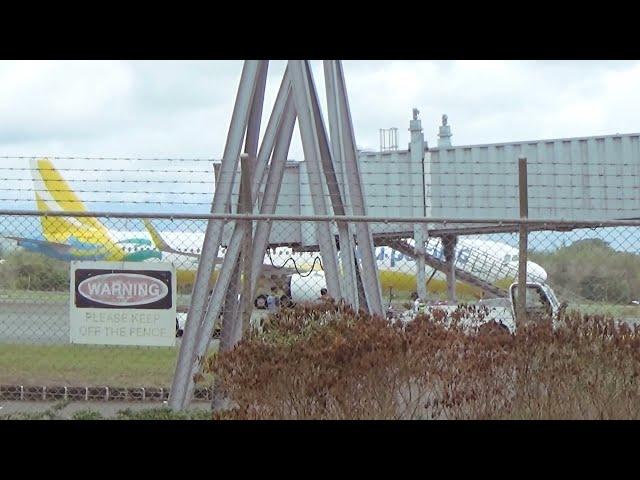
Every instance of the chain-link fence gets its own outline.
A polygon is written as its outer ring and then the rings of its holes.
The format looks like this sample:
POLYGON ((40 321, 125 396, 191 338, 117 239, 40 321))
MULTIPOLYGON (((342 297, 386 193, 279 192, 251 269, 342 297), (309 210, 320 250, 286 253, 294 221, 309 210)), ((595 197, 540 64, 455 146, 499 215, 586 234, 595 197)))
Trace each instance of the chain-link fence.
MULTIPOLYGON (((286 162, 277 195, 267 187, 270 167, 264 166, 262 183, 256 174, 252 188, 255 215, 245 217, 231 213, 220 216, 209 215, 219 164, 212 159, 69 158, 3 157, 0 173, 0 321, 0 398, 167 399, 188 315, 208 223, 213 217, 226 220, 209 287, 213 293, 238 219, 252 219, 254 232, 268 224, 267 247, 242 245, 240 259, 252 257, 261 274, 240 268, 229 285, 249 307, 250 324, 257 329, 265 317, 293 305, 345 298, 363 307, 375 291, 382 297, 382 314, 405 319, 433 305, 480 302, 515 317, 513 286, 521 264, 517 214, 518 186, 516 151, 485 160, 463 155, 450 165, 442 152, 431 152, 429 171, 422 152, 359 153, 367 217, 349 216, 356 200, 347 194, 340 200, 348 217, 314 215, 319 204, 328 212, 336 211, 338 192, 347 192, 342 176, 316 186, 305 162, 286 162), (166 323, 162 345, 132 340, 86 341, 77 335, 73 311, 82 293, 77 268, 89 262, 109 262, 113 269, 152 270, 151 265, 170 265, 175 283, 169 331, 166 323), (364 274, 366 252, 356 225, 366 224, 371 238, 377 276, 364 274), (257 283, 247 303, 244 288, 249 274, 257 283), (343 243, 353 241, 352 251, 343 243)), ((595 168, 582 173, 591 183, 612 188, 592 189, 588 203, 567 198, 570 192, 551 193, 544 187, 565 176, 574 187, 578 184, 569 172, 547 171, 562 159, 537 157, 530 164, 529 216, 555 219, 576 211, 576 222, 528 221, 527 282, 544 286, 544 299, 582 312, 604 314, 634 323, 640 307, 639 221, 599 222, 580 220, 586 208, 606 206, 618 216, 632 216, 638 205, 632 191, 618 184, 622 174, 605 175, 595 168)), ((241 174, 238 170, 230 192, 228 212, 239 212, 241 174)), ((114 314, 90 319, 89 326, 105 328, 105 321, 125 323, 114 314)), ((210 348, 217 349, 224 307, 219 313, 210 348)), ((131 285, 119 285, 112 295, 121 296, 131 285)), ((194 394, 206 399, 209 390, 199 387, 194 394)))
MULTIPOLYGON (((0 384, 5 398, 124 398, 139 399, 166 398, 175 366, 208 221, 207 215, 166 218, 133 215, 95 216, 18 215, 5 212, 0 217, 2 236, 0 274, 0 384), (70 309, 73 304, 70 273, 72 262, 91 261, 137 262, 142 270, 150 262, 168 262, 176 268, 176 314, 173 346, 109 345, 71 343, 70 309)), ((378 278, 346 277, 335 219, 328 222, 335 237, 343 288, 348 289, 350 280, 379 286, 385 310, 398 317, 424 305, 481 302, 510 305, 509 286, 517 280, 519 262, 518 221, 502 221, 493 225, 483 224, 472 234, 473 227, 453 221, 434 223, 423 218, 398 222, 370 221, 378 278), (415 230, 421 229, 425 239, 424 252, 416 248, 415 230), (463 234, 454 236, 457 227, 463 234)), ((565 224, 528 224, 527 280, 550 286, 559 302, 567 302, 569 309, 608 315, 633 323, 640 313, 640 222, 624 222, 623 226, 584 223, 574 228, 565 224)), ((329 289, 317 240, 318 221, 307 218, 279 219, 273 216, 263 220, 272 226, 272 238, 281 239, 264 252, 250 322, 258 328, 264 316, 295 304, 320 302, 343 294, 329 289)), ((216 281, 236 217, 229 216, 211 285, 216 281)), ((205 399, 209 392, 200 388, 195 393, 205 399)), ((356 245, 355 258, 358 263, 360 253, 356 245)), ((253 216, 254 228, 261 216, 253 216)), ((218 348, 215 338, 210 348, 218 348)))

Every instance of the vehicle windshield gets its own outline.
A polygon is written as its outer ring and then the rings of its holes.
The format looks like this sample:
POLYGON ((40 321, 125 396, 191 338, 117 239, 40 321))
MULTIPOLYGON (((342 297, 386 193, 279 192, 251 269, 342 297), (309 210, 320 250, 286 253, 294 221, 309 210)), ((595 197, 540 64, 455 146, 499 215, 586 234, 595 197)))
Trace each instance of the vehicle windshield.
POLYGON ((560 303, 555 295, 554 291, 552 289, 545 285, 543 285, 543 288, 547 296, 551 302, 552 306, 557 307, 558 307, 560 303))
MULTIPOLYGON (((527 285, 526 298, 526 303, 525 308, 527 316, 533 320, 540 320, 549 317, 553 312, 553 307, 558 304, 552 303, 556 300, 554 294, 540 285, 527 285)), ((512 292, 512 300, 514 303, 514 309, 518 299, 518 290, 517 286, 514 286, 512 292)))

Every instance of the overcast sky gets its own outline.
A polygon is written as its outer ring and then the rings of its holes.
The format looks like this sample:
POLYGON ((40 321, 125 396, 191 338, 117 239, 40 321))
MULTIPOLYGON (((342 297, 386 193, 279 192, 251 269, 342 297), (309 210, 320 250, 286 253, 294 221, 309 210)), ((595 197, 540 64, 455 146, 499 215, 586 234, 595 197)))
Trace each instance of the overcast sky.
MULTIPOLYGON (((41 156, 163 158, 221 158, 242 67, 242 61, 0 61, 0 156, 41 156)), ((400 149, 406 149, 409 141, 408 127, 414 106, 420 110, 425 136, 430 146, 435 146, 442 113, 448 115, 453 134, 452 145, 459 145, 640 132, 637 114, 640 104, 640 62, 622 61, 345 61, 344 68, 358 147, 379 150, 379 128, 398 127, 400 149)), ((134 210, 168 208, 174 211, 208 211, 212 195, 210 162, 147 162, 109 161, 88 164, 77 160, 57 159, 55 164, 90 209, 134 210)), ((34 208, 33 184, 26 159, 0 159, 0 208, 34 208)), ((264 129, 287 62, 275 61, 270 64, 263 124, 264 129)), ((322 62, 312 62, 322 107, 326 113, 322 62)), ((289 158, 302 161, 302 147, 296 130, 289 158)))
MULTIPOLYGON (((242 61, 1 61, 0 66, 0 155, 40 155, 166 157, 221 157, 242 66, 242 61)), ((619 133, 634 133, 640 131, 637 113, 640 102, 640 62, 626 61, 345 61, 344 68, 357 141, 359 147, 378 150, 380 128, 398 127, 401 149, 409 142, 408 124, 413 106, 420 110, 426 138, 430 145, 436 144, 441 115, 448 114, 455 145, 619 133)), ((285 61, 275 61, 270 64, 265 116, 269 113, 285 66, 285 61)), ((316 81, 324 103, 324 91, 321 62, 313 62, 316 81)), ((296 134, 290 158, 301 159, 301 146, 296 134)))

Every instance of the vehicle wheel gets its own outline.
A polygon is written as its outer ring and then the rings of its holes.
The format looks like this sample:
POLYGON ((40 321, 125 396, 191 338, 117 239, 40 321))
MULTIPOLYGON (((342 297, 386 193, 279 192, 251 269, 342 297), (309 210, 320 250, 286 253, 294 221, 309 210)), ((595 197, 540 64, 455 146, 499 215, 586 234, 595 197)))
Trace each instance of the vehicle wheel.
POLYGON ((263 310, 267 308, 267 300, 266 296, 262 294, 255 298, 254 304, 257 309, 261 309, 263 310))
POLYGON ((292 301, 290 297, 286 295, 282 295, 280 298, 280 303, 281 307, 288 308, 292 306, 292 301))
POLYGON ((478 330, 480 334, 488 335, 497 335, 510 334, 508 327, 501 323, 494 321, 490 321, 480 326, 478 330))

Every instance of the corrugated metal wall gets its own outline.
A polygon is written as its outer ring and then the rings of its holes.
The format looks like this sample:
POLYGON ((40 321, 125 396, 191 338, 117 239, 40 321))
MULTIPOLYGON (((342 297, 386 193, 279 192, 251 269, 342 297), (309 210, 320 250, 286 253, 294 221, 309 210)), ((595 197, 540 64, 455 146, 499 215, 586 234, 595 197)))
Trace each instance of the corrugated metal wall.
MULTIPOLYGON (((597 137, 546 140, 430 149, 417 155, 409 150, 386 152, 360 152, 359 160, 369 214, 377 216, 437 217, 446 218, 516 218, 519 214, 518 187, 518 157, 523 154, 528 159, 529 218, 598 220, 640 217, 640 133, 597 137)), ((276 213, 314 215, 305 162, 288 162, 276 213)), ((274 224, 271 243, 291 242, 315 246, 315 227, 311 224, 280 222, 274 224)), ((376 224, 372 226, 372 233, 412 231, 413 225, 376 224)), ((328 192, 324 189, 329 212, 331 208, 328 192)), ((237 184, 234 189, 233 202, 237 201, 237 184)))
POLYGON ((530 218, 616 219, 640 216, 640 134, 618 135, 456 147, 430 150, 428 156, 431 183, 426 200, 433 216, 459 218, 513 218, 519 216, 518 197, 518 156, 527 156, 528 173, 529 213, 530 218))

